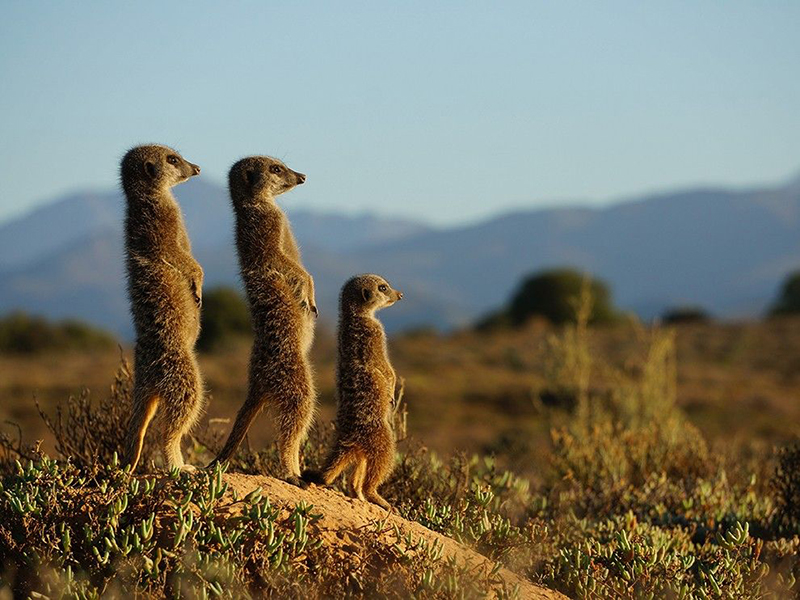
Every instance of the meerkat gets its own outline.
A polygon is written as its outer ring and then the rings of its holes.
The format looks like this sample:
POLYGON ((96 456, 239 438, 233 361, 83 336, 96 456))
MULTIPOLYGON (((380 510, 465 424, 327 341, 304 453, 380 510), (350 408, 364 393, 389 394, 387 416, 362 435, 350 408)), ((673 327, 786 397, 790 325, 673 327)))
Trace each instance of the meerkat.
POLYGON ((184 463, 180 445, 182 438, 195 424, 203 408, 203 386, 194 348, 199 333, 202 296, 203 270, 193 257, 182 214, 170 188, 200 174, 200 167, 187 161, 173 149, 159 145, 137 146, 127 152, 121 163, 121 182, 127 201, 125 232, 128 289, 136 334, 132 412, 126 440, 125 461, 134 470, 138 464, 146 431, 153 418, 159 416, 163 451, 168 468, 194 469, 184 463))
POLYGON ((300 447, 305 438, 315 410, 316 393, 308 354, 313 340, 314 324, 317 312, 313 279, 302 265, 299 249, 286 216, 276 202, 276 197, 305 182, 305 175, 291 170, 279 160, 263 156, 253 156, 242 159, 233 165, 229 173, 229 188, 236 219, 236 240, 242 278, 245 286, 253 322, 255 336, 250 359, 248 394, 223 448, 212 464, 229 460, 245 436, 253 421, 265 406, 269 405, 277 417, 279 455, 285 480, 296 485, 303 485, 300 475, 300 447))
POLYGON ((322 472, 308 471, 304 474, 304 480, 330 485, 344 469, 353 464, 354 470, 351 481, 351 491, 356 498, 368 500, 388 510, 391 505, 376 491, 393 470, 395 453, 395 440, 391 419, 396 399, 397 377, 389 359, 384 328, 375 315, 378 310, 392 305, 404 297, 401 291, 394 290, 384 278, 372 273, 351 278, 343 287, 341 292, 338 338, 337 383, 338 402, 336 422, 336 439, 322 472))

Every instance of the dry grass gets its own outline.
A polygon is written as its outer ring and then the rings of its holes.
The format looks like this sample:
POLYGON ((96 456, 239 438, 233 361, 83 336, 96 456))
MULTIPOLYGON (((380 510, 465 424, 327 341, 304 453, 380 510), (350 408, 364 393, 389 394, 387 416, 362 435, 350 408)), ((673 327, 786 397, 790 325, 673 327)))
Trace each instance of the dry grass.
MULTIPOLYGON (((410 408, 409 431, 433 450, 448 453, 455 449, 467 452, 497 451, 514 467, 525 470, 525 465, 513 461, 521 442, 547 450, 550 422, 543 415, 553 407, 569 408, 576 399, 553 385, 552 338, 559 331, 536 321, 523 330, 479 334, 463 332, 444 337, 429 334, 395 337, 390 344, 396 370, 406 378, 406 399, 410 408)), ((745 455, 789 442, 798 434, 800 407, 800 319, 787 317, 764 322, 689 324, 675 328, 677 382, 676 402, 714 446, 719 439, 745 455)), ((30 357, 0 355, 0 419, 20 423, 28 441, 42 439, 46 450, 54 450, 53 442, 40 419, 33 398, 51 415, 57 403, 70 396, 80 397, 85 388, 96 401, 107 395, 119 362, 118 354, 73 352, 30 357)), ((208 415, 216 428, 225 429, 244 398, 249 345, 244 341, 223 353, 202 355, 201 362, 210 396, 208 415)), ((586 351, 622 371, 634 373, 641 369, 650 331, 632 323, 589 330, 586 351)), ((319 332, 314 358, 320 392, 320 424, 325 427, 334 416, 333 378, 334 340, 329 332, 319 332)), ((250 435, 251 446, 258 449, 275 439, 269 417, 260 418, 250 435)), ((595 370, 586 385, 596 391, 615 387, 607 372, 595 370)))

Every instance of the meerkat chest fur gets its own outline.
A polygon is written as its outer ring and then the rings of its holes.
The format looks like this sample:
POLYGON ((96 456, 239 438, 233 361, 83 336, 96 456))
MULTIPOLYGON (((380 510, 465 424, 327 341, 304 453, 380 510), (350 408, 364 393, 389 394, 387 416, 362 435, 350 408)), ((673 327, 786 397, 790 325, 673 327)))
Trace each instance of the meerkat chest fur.
POLYGON ((237 212, 236 236, 242 274, 247 286, 248 279, 252 279, 265 271, 276 269, 275 258, 280 248, 283 227, 284 227, 282 211, 275 205, 253 205, 243 205, 237 212))
POLYGON ((129 202, 126 213, 126 244, 130 293, 141 299, 157 293, 153 286, 155 281, 170 287, 169 293, 165 288, 162 293, 176 294, 171 302, 179 302, 199 324, 199 311, 203 277, 203 270, 194 258, 180 208, 169 190, 163 190, 157 193, 135 197, 133 202, 129 202))
POLYGON ((277 284, 276 277, 286 283, 298 305, 303 307, 308 298, 308 283, 311 279, 299 260, 299 250, 290 229, 288 219, 272 198, 265 201, 259 202, 236 202, 236 234, 240 268, 250 303, 256 306, 270 298, 277 284))
POLYGON ((164 192, 158 197, 148 198, 138 202, 135 208, 128 206, 126 218, 126 231, 128 252, 139 257, 152 260, 176 258, 178 252, 190 252, 191 250, 180 210, 174 198, 169 192, 164 192))
MULTIPOLYGON (((371 389, 381 390, 377 398, 361 398, 362 401, 380 406, 382 414, 388 414, 393 396, 395 381, 395 375, 389 359, 385 332, 381 323, 372 314, 360 314, 343 319, 339 329, 337 380, 341 403, 348 403, 351 390, 355 390, 362 386, 365 379, 371 380, 371 389)), ((361 393, 355 395, 361 397, 361 393)))
POLYGON ((301 262, 301 256, 300 249, 292 230, 288 217, 283 212, 282 216, 281 231, 281 244, 283 252, 288 256, 297 262, 301 262))

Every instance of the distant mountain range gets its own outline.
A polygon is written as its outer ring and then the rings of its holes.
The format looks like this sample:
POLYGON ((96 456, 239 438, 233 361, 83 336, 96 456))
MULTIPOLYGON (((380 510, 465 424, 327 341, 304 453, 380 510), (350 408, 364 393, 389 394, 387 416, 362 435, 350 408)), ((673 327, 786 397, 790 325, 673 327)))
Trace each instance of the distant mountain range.
MULTIPOLYGON (((465 227, 438 229, 419 222, 366 215, 355 216, 292 210, 290 195, 283 200, 302 248, 305 263, 315 277, 322 318, 334 323, 338 288, 351 274, 380 272, 407 295, 403 302, 381 315, 389 330, 429 325, 445 329, 466 324, 505 301, 524 275, 543 268, 570 265, 589 271, 610 283, 618 305, 648 319, 675 305, 697 304, 722 317, 746 317, 760 314, 772 300, 784 275, 800 267, 800 178, 783 185, 742 190, 711 188, 653 195, 604 208, 569 207, 515 212, 465 227)), ((0 313, 19 308, 53 317, 79 317, 130 338, 131 328, 125 293, 122 236, 123 199, 119 192, 73 194, 0 226, 0 313)), ((200 179, 191 181, 174 189, 185 214, 195 253, 206 272, 206 285, 238 285, 231 210, 225 188, 200 179)))

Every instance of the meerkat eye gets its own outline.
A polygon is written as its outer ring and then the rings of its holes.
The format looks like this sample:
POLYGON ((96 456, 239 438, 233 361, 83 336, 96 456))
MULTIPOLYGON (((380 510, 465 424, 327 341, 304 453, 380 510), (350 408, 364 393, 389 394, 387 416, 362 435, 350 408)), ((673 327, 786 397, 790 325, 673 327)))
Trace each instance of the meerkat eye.
POLYGON ((386 285, 382 284, 378 286, 379 291, 386 293, 388 289, 386 285))
POLYGON ((274 174, 279 174, 281 171, 281 167, 277 165, 272 165, 269 167, 269 171, 274 174))
POLYGON ((172 155, 171 155, 167 157, 167 161, 171 164, 176 165, 178 164, 178 159, 176 156, 172 155))

